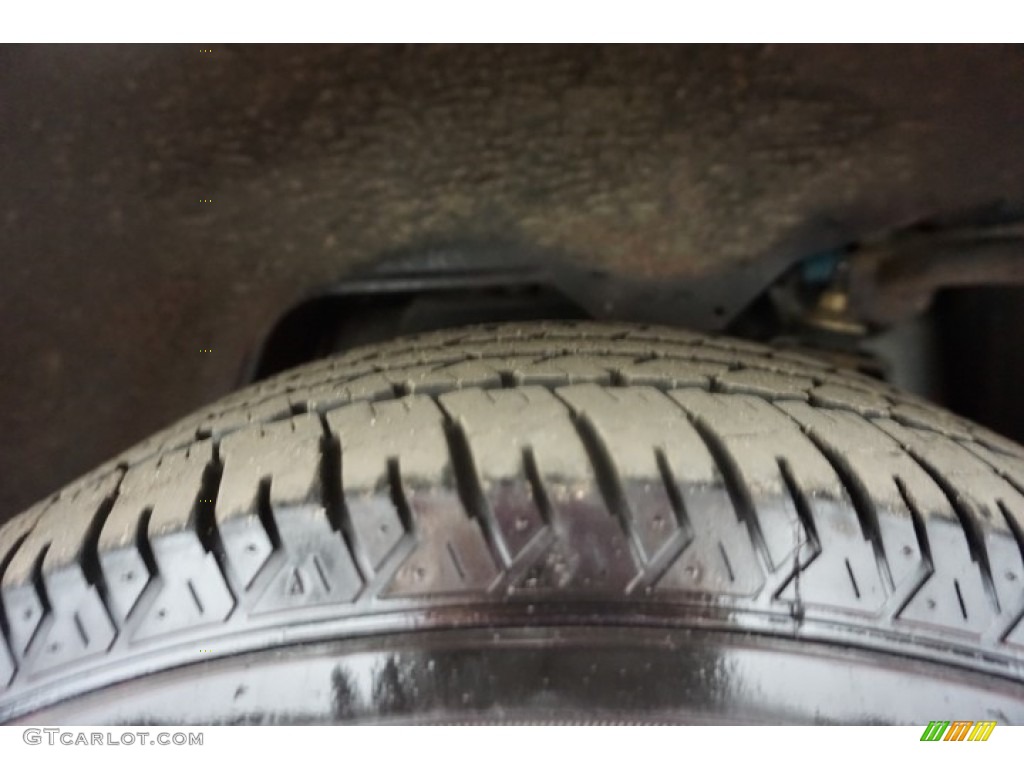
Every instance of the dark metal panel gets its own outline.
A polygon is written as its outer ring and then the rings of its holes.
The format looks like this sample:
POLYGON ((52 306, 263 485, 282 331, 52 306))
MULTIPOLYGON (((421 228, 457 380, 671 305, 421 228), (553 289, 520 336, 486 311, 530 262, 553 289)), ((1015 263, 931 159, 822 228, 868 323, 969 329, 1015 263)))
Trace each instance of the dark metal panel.
POLYGON ((0 48, 0 500, 1 520, 137 439, 233 387, 247 354, 286 305, 385 255, 466 241, 541 252, 641 280, 700 278, 707 310, 726 318, 795 259, 892 230, 933 214, 1024 197, 1024 97, 1024 50, 1018 47, 407 47, 213 46, 208 55, 197 46, 7 46, 0 48))

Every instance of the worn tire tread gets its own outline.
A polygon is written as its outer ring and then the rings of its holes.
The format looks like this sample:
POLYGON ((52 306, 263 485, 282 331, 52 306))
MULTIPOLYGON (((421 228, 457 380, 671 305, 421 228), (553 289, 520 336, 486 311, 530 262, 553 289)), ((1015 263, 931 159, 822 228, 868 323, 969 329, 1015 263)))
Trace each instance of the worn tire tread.
POLYGON ((55 697, 62 677, 116 679, 116 667, 127 660, 222 637, 237 641, 266 628, 438 606, 558 599, 668 606, 682 616, 749 615, 754 629, 933 656, 1024 680, 1024 451, 1012 442, 874 380, 789 351, 669 329, 577 323, 534 323, 438 332, 358 350, 294 370, 235 394, 172 425, 0 527, 0 720, 55 697))

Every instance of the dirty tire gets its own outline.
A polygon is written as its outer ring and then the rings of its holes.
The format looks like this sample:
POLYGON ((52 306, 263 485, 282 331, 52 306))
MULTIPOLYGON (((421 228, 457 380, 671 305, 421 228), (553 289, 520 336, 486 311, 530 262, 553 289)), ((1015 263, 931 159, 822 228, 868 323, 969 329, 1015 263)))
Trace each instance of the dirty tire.
MULTIPOLYGON (((996 692, 1001 722, 1021 714, 1024 673, 1024 448, 876 381, 791 352, 663 328, 572 323, 487 326, 434 333, 357 350, 283 374, 230 396, 163 431, 8 522, 0 532, 0 721, 65 712, 90 720, 90 697, 178 670, 205 670, 230 658, 353 638, 416 637, 444 630, 554 631, 571 625, 599 632, 633 628, 707 633, 708 642, 782 643, 791 654, 852 654, 881 669, 920 666, 922 680, 940 669, 972 690, 996 692)), ((281 721, 270 699, 261 709, 170 715, 177 721, 281 721)), ((932 701, 888 719, 992 717, 992 712, 936 712, 932 701)), ((810 719, 830 719, 829 711, 809 705, 810 719)), ((588 708, 583 694, 572 700, 577 712, 588 708)), ((388 716, 382 704, 362 714, 388 716)))

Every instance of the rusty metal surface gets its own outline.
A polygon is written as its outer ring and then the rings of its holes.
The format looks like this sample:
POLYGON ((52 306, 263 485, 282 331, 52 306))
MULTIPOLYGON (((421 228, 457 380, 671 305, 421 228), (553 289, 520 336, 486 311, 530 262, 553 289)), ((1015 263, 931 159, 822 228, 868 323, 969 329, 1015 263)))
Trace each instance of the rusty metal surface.
POLYGON ((1015 86, 1024 76, 1022 47, 390 47, 225 46, 173 46, 0 46, 0 457, 0 520, 169 421, 233 388, 247 354, 286 304, 390 253, 449 243, 518 245, 640 278, 728 276, 734 301, 740 304, 795 259, 900 227, 933 213, 1024 198, 1024 98, 1015 86))

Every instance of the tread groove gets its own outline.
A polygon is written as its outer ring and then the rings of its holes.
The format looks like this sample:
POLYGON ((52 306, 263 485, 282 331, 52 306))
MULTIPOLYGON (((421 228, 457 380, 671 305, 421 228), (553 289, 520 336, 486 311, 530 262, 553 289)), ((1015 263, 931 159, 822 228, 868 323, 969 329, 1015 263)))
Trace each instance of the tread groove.
POLYGON ((805 494, 797 482, 789 462, 785 457, 776 457, 777 464, 786 489, 792 499, 803 530, 808 534, 808 541, 814 549, 812 558, 821 552, 821 545, 813 514, 805 494))
POLYGON ((816 435, 807 430, 803 430, 804 434, 812 443, 825 460, 829 463, 850 499, 858 519, 863 536, 870 544, 875 557, 878 570, 888 593, 892 594, 895 589, 895 582, 882 538, 879 515, 869 493, 855 471, 850 466, 845 457, 835 451, 816 435))
POLYGON ((41 548, 34 562, 32 570, 32 582, 34 590, 39 600, 42 614, 42 618, 37 624, 24 646, 24 656, 27 657, 34 651, 34 647, 43 633, 47 617, 52 616, 52 606, 47 592, 43 575, 43 562, 52 545, 48 543, 41 548))
POLYGON ((88 583, 96 588, 101 598, 104 608, 113 623, 113 613, 109 607, 107 586, 100 564, 98 546, 99 537, 103 526, 117 499, 126 468, 122 466, 120 478, 109 495, 103 499, 93 517, 83 537, 79 562, 82 573, 88 583))
POLYGON ((458 615, 461 622, 492 621, 491 607, 516 617, 521 607, 547 601, 548 606, 601 605, 650 622, 702 622, 719 629, 823 640, 1024 677, 1024 537, 1021 501, 1009 488, 982 496, 988 472, 955 474, 922 442, 917 455, 887 431, 903 423, 944 449, 962 445, 1024 496, 1024 454, 886 386, 769 349, 656 329, 592 332, 584 325, 510 331, 504 326, 388 344, 287 373, 188 417, 51 496, 77 523, 70 536, 52 512, 6 532, 0 578, 18 576, 0 596, 0 676, 15 682, 0 695, 0 721, 62 676, 88 681, 152 658, 193 636, 244 644, 261 632, 284 644, 300 634, 282 628, 350 621, 376 632, 378 616, 458 615), (274 441, 247 482, 220 490, 224 473, 218 440, 240 431, 274 441), (357 417, 333 434, 334 412, 347 406, 410 418, 408 435, 387 422, 394 443, 360 468, 362 450, 378 449, 379 424, 362 435, 357 417), (218 522, 222 512, 228 537, 250 522, 264 560, 243 589, 234 577, 244 540, 227 554, 218 522), (161 466, 150 499, 145 467, 132 485, 133 503, 116 502, 126 470, 151 460, 161 466), (108 522, 119 548, 100 570, 99 535, 108 522), (411 413, 428 398, 436 407, 428 440, 411 413), (866 457, 838 452, 856 434, 880 452, 866 457), (387 545, 375 570, 368 556, 377 539, 356 536, 356 522, 387 545), (437 578, 408 589, 423 564, 441 566, 437 578), (453 393, 481 407, 463 412, 440 401, 453 393), (765 405, 785 399, 791 404, 774 406, 801 429, 778 423, 765 405), (303 527, 312 521, 331 542, 328 550, 303 527), (127 586, 114 579, 147 571, 148 582, 127 586), (314 509, 317 484, 330 531, 314 509), (148 628, 158 608, 166 613, 161 631, 148 628), (498 414, 516 425, 506 444, 498 414), (1002 614, 991 621, 982 587, 1002 614), (174 474, 188 465, 188 482, 176 487, 174 474), (343 549, 356 569, 338 569, 343 549), (650 406, 653 417, 633 418, 633 410, 650 406), (657 409, 667 397, 680 416, 657 409), (219 573, 227 592, 207 583, 219 573), (787 434, 776 443, 769 421, 787 434), (887 436, 875 443, 867 428, 887 436))
MULTIPOLYGON (((680 493, 678 484, 664 451, 661 447, 656 447, 654 451, 656 464, 669 501, 681 533, 685 540, 684 548, 694 539, 694 532, 685 506, 685 502, 680 493)), ((726 563, 731 577, 733 576, 731 568, 726 557, 726 563)), ((724 555, 724 548, 721 549, 724 555)))
POLYGON ((973 454, 980 459, 988 466, 1009 485, 1020 494, 1024 497, 1024 486, 1013 477, 998 467, 992 465, 989 461, 975 453, 973 454))
POLYGON ((524 447, 522 452, 524 472, 529 485, 540 516, 546 527, 550 526, 553 519, 553 508, 542 479, 532 448, 524 447))
POLYGON ((146 507, 140 515, 135 536, 136 548, 150 576, 156 574, 158 570, 155 558, 149 538, 149 526, 153 511, 153 507, 146 507))
MULTIPOLYGON (((318 417, 324 433, 321 438, 319 475, 323 503, 328 521, 332 529, 340 535, 346 549, 350 556, 363 585, 370 580, 372 571, 367 570, 363 555, 359 551, 345 500, 341 468, 343 458, 340 440, 337 435, 332 434, 325 414, 320 413, 318 417)), ((313 558, 317 568, 321 568, 318 558, 313 558)), ((319 577, 326 582, 326 576, 321 572, 319 577)))
POLYGON ((804 609, 800 591, 800 581, 801 573, 821 552, 820 541, 811 510, 804 493, 797 483, 788 461, 781 457, 775 457, 786 490, 793 502, 796 511, 799 524, 796 531, 796 544, 792 558, 792 568, 791 577, 784 580, 776 591, 776 596, 780 595, 785 588, 792 581, 794 588, 795 601, 793 607, 793 615, 799 621, 803 619, 804 609), (812 549, 811 555, 803 562, 801 557, 805 543, 810 544, 812 549))
POLYGON ((957 517, 964 532, 971 558, 979 566, 985 590, 997 613, 1001 612, 990 561, 984 541, 984 535, 974 514, 960 503, 957 492, 950 484, 929 462, 924 460, 909 446, 901 444, 907 456, 917 464, 933 481, 940 490, 957 517))
POLYGON ((687 417, 707 448, 721 477, 738 520, 745 524, 767 573, 773 572, 771 556, 752 501, 738 465, 721 438, 703 419, 695 418, 687 412, 687 417))
POLYGON ((609 450, 598 430, 587 415, 576 413, 567 402, 571 421, 588 457, 595 476, 597 487, 608 511, 617 521, 630 544, 630 551, 634 562, 641 567, 644 563, 644 559, 638 533, 632 523, 632 517, 616 466, 609 450))
POLYGON ((962 616, 964 620, 967 620, 968 614, 959 581, 958 579, 954 579, 954 587, 962 616))
POLYGON ((925 572, 900 603, 891 613, 893 617, 898 617, 925 585, 935 571, 930 542, 922 514, 908 490, 904 481, 898 476, 894 476, 893 481, 904 504, 910 513, 912 525, 925 572))
POLYGON ((258 518, 267 535, 272 547, 273 553, 281 550, 281 539, 274 514, 271 498, 272 477, 266 476, 260 478, 257 494, 256 508, 258 518))
POLYGON ((326 432, 321 439, 319 476, 321 484, 322 497, 327 517, 332 528, 344 535, 348 544, 348 533, 345 529, 349 526, 345 525, 344 500, 341 477, 341 451, 340 440, 329 432, 325 418, 321 415, 321 425, 326 432))
POLYGON ((932 557, 930 543, 922 515, 915 502, 908 491, 902 478, 897 476, 893 479, 903 502, 910 511, 919 549, 924 560, 930 568, 934 568, 932 557))
POLYGON ((861 594, 853 570, 848 558, 844 560, 847 572, 856 598, 860 600, 861 594))
POLYGON ((89 636, 84 627, 78 612, 76 611, 73 615, 73 622, 84 647, 89 647, 89 636))
POLYGON ((202 602, 196 590, 192 580, 188 579, 186 582, 186 586, 197 609, 200 615, 204 614, 205 610, 202 602))
MULTIPOLYGON (((798 365, 792 361, 779 358, 769 350, 758 352, 745 348, 741 351, 720 344, 706 345, 702 339, 682 340, 670 337, 648 337, 635 339, 626 335, 626 339, 657 344, 671 344, 687 351, 669 355, 665 350, 635 357, 634 362, 639 363, 651 360, 671 360, 693 363, 707 363, 723 365, 729 370, 747 370, 779 373, 780 361, 788 371, 798 365), (738 354, 742 359, 723 364, 721 355, 738 354), (710 352, 711 356, 701 356, 700 349, 710 352)), ((325 369, 315 363, 309 365, 310 384, 319 386, 334 385, 340 388, 366 375, 367 371, 338 376, 334 374, 341 360, 351 363, 362 362, 373 359, 385 359, 390 354, 403 352, 402 346, 379 350, 371 357, 340 358, 325 369), (332 373, 328 378, 322 378, 325 372, 332 373)), ((222 416, 238 411, 259 408, 282 394, 295 391, 296 387, 288 386, 278 390, 271 389, 265 398, 242 402, 216 414, 222 416)), ((848 387, 862 392, 867 391, 888 402, 892 402, 889 393, 879 391, 875 385, 855 380, 845 383, 848 387)), ((447 341, 438 345, 416 348, 423 355, 444 350, 460 342, 447 341)), ((507 357, 509 350, 491 355, 475 352, 466 359, 480 360, 507 357)), ((666 393, 678 387, 669 382, 648 384, 666 393)), ((196 439, 210 438, 212 434, 209 428, 201 427, 194 434, 196 439)), ((540 335, 527 336, 515 339, 516 342, 530 343, 547 337, 540 335)), ((615 353, 587 348, 586 354, 595 357, 608 356, 615 353)), ((264 419, 267 424, 291 418, 290 412, 264 419)), ((392 370, 388 365, 374 365, 373 371, 380 373, 392 370)), ((827 366, 820 370, 833 377, 838 368, 827 366)), ((161 447, 170 450, 184 445, 179 441, 161 447)), ((300 377, 292 370, 282 380, 294 380, 300 377)), ((385 396, 378 394, 367 397, 371 401, 379 400, 385 396)), ((563 357, 571 355, 573 350, 568 348, 561 353, 563 357)), ((242 426, 221 430, 225 435, 242 426)), ((139 455, 140 460, 151 457, 153 453, 139 455)), ((814 379, 821 383, 832 383, 830 379, 814 379)), ((256 386, 268 390, 267 381, 256 386)), ((400 391, 405 392, 405 385, 399 384, 400 391)))
POLYGON ((466 582, 466 574, 451 541, 447 541, 445 546, 451 561, 459 577, 460 581, 466 582))
POLYGON ((192 517, 193 529, 203 549, 214 554, 223 576, 227 557, 219 533, 216 522, 216 508, 223 471, 223 464, 219 456, 219 445, 215 442, 212 446, 212 456, 203 473, 198 494, 193 507, 192 517), (202 503, 198 499, 213 499, 212 503, 202 503))
MULTIPOLYGON (((1017 544, 1020 554, 1022 562, 1024 562, 1024 532, 1016 519, 1010 512, 1003 500, 999 500, 996 505, 1006 521, 1009 528, 1017 544)), ((1017 615, 1012 617, 1003 630, 999 639, 1004 641, 1024 619, 1024 606, 1017 611, 1017 615)), ((2 611, 0 611, 0 616, 2 616, 2 611)))
POLYGON ((1008 527, 1012 534, 1020 552, 1022 561, 1024 561, 1024 530, 1015 517, 1010 511, 1003 500, 997 500, 996 506, 1006 522, 1008 527))
POLYGON ((497 532, 497 525, 484 493, 470 443, 463 426, 445 410, 443 404, 437 403, 444 415, 443 427, 451 462, 457 494, 467 516, 476 519, 479 523, 489 550, 494 561, 507 567, 511 564, 512 558, 504 542, 497 532))
POLYGON ((387 474, 390 497, 405 530, 415 536, 416 532, 414 527, 412 510, 408 502, 401 475, 400 463, 398 457, 390 457, 387 462, 387 474))
POLYGON ((723 544, 720 540, 718 543, 718 549, 720 553, 728 574, 731 583, 735 583, 736 580, 734 571, 723 544))
MULTIPOLYGON (((24 532, 14 540, 7 555, 0 562, 0 584, 2 584, 3 578, 7 568, 10 563, 31 532, 31 528, 24 532)), ((8 623, 6 609, 2 590, 0 590, 0 639, 8 641, 8 645, 10 645, 10 627, 8 623)))

